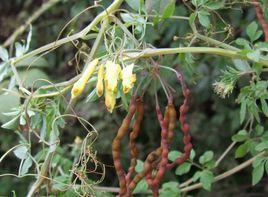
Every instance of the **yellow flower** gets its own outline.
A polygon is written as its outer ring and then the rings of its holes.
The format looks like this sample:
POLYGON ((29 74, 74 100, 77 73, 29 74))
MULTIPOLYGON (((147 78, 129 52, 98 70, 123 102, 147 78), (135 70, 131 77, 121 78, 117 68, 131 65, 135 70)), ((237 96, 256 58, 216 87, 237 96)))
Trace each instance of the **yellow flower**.
POLYGON ((98 63, 98 59, 94 59, 94 60, 88 63, 85 68, 79 80, 76 83, 75 82, 71 91, 71 99, 73 99, 77 97, 82 94, 83 91, 88 81, 92 76, 98 63))
POLYGON ((131 64, 129 65, 124 68, 123 67, 122 74, 122 79, 123 91, 124 93, 128 93, 133 87, 136 80, 136 74, 132 74, 134 66, 134 64, 131 64))
POLYGON ((117 92, 115 92, 111 91, 106 88, 105 93, 105 104, 107 108, 107 109, 111 114, 115 106, 116 102, 116 100, 117 92))
POLYGON ((113 92, 116 92, 117 88, 118 80, 121 72, 121 68, 119 64, 116 64, 111 61, 107 61, 105 65, 106 66, 105 81, 106 89, 113 92))
POLYGON ((103 94, 104 85, 103 87, 104 72, 104 65, 102 65, 104 64, 100 65, 100 67, 98 71, 98 78, 96 87, 97 93, 97 94, 100 98, 103 94))

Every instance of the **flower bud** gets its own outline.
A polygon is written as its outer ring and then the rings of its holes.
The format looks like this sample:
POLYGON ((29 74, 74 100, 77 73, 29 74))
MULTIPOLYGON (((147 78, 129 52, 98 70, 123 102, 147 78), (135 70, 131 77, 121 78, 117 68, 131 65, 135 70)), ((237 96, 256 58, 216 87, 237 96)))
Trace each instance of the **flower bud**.
POLYGON ((71 99, 73 99, 82 94, 83 91, 88 81, 92 76, 95 70, 98 63, 98 59, 94 59, 93 61, 89 62, 86 66, 86 67, 82 73, 82 74, 79 80, 76 83, 75 82, 71 91, 71 99))

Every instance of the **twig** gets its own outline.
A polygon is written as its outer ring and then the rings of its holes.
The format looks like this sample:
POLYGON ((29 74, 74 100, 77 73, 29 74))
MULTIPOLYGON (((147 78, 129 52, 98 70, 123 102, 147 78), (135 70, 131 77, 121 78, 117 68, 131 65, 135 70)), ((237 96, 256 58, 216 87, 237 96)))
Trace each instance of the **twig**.
POLYGON ((31 197, 36 193, 39 188, 43 183, 45 179, 46 175, 50 166, 51 160, 53 156, 54 152, 53 150, 53 152, 49 152, 46 157, 44 162, 41 168, 41 171, 36 181, 32 186, 29 191, 27 195, 27 197, 31 197))
POLYGON ((6 47, 12 44, 17 37, 17 36, 21 34, 27 29, 29 25, 37 19, 45 12, 52 7, 57 3, 61 1, 62 0, 50 0, 45 3, 28 18, 25 23, 18 28, 7 38, 3 45, 5 47, 6 47))
MULTIPOLYGON (((265 154, 265 152, 262 152, 252 158, 235 167, 234 168, 223 173, 215 177, 214 182, 216 182, 223 179, 228 177, 236 173, 252 164, 255 160, 256 158, 265 154)), ((194 190, 202 187, 202 183, 198 183, 193 185, 180 189, 181 192, 186 192, 194 190)))
POLYGON ((264 14, 260 5, 260 2, 257 0, 252 0, 253 4, 255 7, 256 14, 259 22, 262 27, 265 37, 265 40, 267 43, 268 39, 268 22, 265 20, 264 15, 264 14))
POLYGON ((235 146, 236 142, 232 142, 224 152, 219 158, 216 162, 215 165, 218 166, 219 164, 229 152, 234 146, 235 146))
POLYGON ((25 54, 15 59, 14 60, 14 64, 15 64, 30 57, 32 57, 52 49, 58 47, 62 45, 73 41, 84 37, 85 36, 102 20, 108 15, 112 13, 120 6, 123 1, 124 0, 114 0, 114 1, 107 9, 102 12, 97 16, 95 18, 91 23, 82 30, 79 32, 71 36, 68 36, 64 38, 60 39, 56 41, 43 46, 35 50, 25 54))

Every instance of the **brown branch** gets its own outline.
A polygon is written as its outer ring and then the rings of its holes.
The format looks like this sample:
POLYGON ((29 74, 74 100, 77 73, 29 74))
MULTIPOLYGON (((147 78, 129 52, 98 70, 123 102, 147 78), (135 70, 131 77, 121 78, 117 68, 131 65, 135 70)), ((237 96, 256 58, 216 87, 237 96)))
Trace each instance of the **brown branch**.
POLYGON ((260 4, 258 0, 252 0, 254 7, 255 7, 256 15, 260 24, 261 25, 264 32, 265 37, 265 41, 268 42, 268 22, 265 20, 263 11, 260 4))

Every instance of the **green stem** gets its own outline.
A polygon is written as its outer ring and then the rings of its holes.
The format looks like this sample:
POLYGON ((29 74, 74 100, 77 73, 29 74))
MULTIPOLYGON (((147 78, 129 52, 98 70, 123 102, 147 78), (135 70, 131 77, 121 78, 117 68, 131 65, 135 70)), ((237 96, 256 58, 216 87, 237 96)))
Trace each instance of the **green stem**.
MULTIPOLYGON (((240 54, 239 55, 238 51, 231 50, 219 48, 207 47, 181 47, 177 48, 169 48, 149 49, 144 49, 143 51, 135 52, 125 50, 123 55, 126 56, 126 59, 130 59, 145 58, 162 55, 174 54, 185 53, 202 53, 207 54, 218 55, 231 58, 234 59, 239 59, 252 61, 246 55, 240 54)), ((257 62, 257 63, 264 64, 262 65, 268 66, 268 61, 262 59, 257 62)))
POLYGON ((195 33, 196 37, 199 38, 199 39, 212 44, 218 47, 221 47, 227 49, 236 51, 240 51, 241 50, 237 48, 225 43, 219 41, 209 37, 202 35, 198 33, 195 33))

